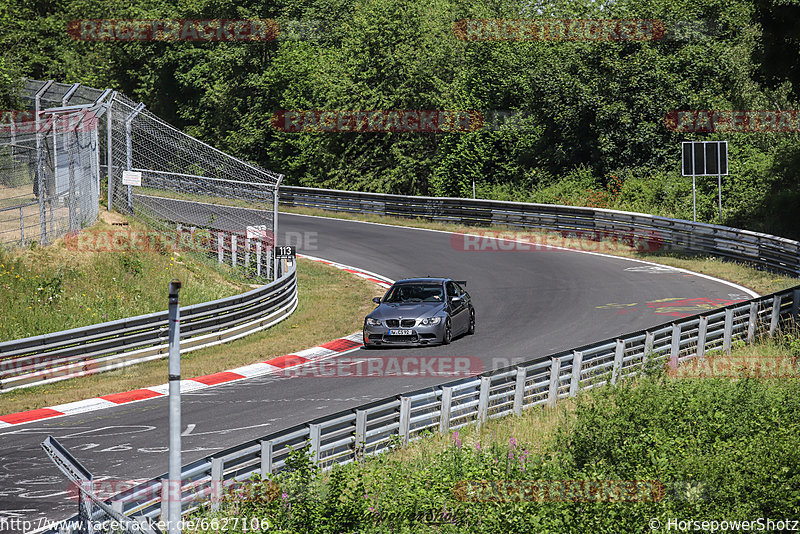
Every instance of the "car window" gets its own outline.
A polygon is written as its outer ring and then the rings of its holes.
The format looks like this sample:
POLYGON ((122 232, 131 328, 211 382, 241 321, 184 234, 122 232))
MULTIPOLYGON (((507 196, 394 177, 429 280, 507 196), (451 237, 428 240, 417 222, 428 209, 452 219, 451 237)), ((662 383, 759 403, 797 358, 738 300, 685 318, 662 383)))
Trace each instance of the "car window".
POLYGON ((392 287, 385 297, 384 302, 393 303, 418 302, 443 302, 443 295, 442 286, 437 284, 399 284, 392 287))
POLYGON ((451 281, 446 283, 448 297, 460 296, 461 293, 459 292, 455 283, 451 281))

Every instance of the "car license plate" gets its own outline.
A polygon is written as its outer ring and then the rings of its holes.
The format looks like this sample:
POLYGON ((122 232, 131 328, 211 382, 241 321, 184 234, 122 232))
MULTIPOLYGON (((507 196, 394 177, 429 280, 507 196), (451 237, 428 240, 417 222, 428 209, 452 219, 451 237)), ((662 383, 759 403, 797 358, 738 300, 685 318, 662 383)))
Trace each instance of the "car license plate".
POLYGON ((408 336, 413 335, 413 330, 407 329, 402 329, 398 330, 389 330, 388 335, 406 335, 408 336))

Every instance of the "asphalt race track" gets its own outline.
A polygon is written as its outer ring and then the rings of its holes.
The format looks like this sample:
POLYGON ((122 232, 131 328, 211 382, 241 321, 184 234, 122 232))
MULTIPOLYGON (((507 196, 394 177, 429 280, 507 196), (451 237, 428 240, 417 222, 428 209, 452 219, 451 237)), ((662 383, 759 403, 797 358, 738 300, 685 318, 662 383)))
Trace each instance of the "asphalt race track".
MULTIPOLYGON (((680 271, 658 269, 630 260, 562 250, 518 251, 465 251, 453 246, 448 233, 287 214, 280 214, 280 243, 298 245, 298 252, 366 269, 395 279, 429 275, 466 279, 477 311, 477 334, 457 339, 449 346, 375 351, 356 350, 348 356, 373 355, 472 356, 480 358, 485 369, 503 367, 604 338, 673 320, 679 314, 692 315, 714 299, 733 300, 751 298, 738 287, 680 271)), ((41 450, 40 444, 48 434, 58 438, 94 475, 95 479, 131 480, 152 478, 167 471, 167 396, 93 412, 19 425, 0 432, 0 518, 63 519, 77 512, 77 503, 67 494, 67 481, 41 450)), ((395 394, 446 381, 440 378, 281 378, 266 376, 183 394, 183 463, 297 423, 395 394)))

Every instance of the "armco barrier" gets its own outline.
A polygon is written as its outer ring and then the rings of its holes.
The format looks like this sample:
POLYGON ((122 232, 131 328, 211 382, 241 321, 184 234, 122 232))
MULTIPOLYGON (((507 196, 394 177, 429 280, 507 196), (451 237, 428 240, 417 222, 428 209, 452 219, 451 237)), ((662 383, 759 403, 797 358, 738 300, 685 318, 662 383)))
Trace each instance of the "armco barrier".
MULTIPOLYGON (((168 312, 163 311, 59 332, 0 343, 0 390, 4 391, 102 372, 168 356, 168 312)), ((187 352, 233 340, 266 328, 288 317, 297 306, 296 270, 294 266, 290 271, 274 282, 241 294, 181 308, 181 352, 187 352)))
POLYGON ((280 189, 280 205, 315 208, 331 211, 370 214, 484 226, 494 225, 520 229, 530 229, 583 235, 628 236, 645 240, 656 240, 662 250, 676 250, 715 255, 793 276, 800 276, 800 242, 785 238, 729 227, 637 213, 594 208, 473 199, 407 196, 286 186, 280 189))
MULTIPOLYGON (((265 476, 284 469, 290 450, 309 442, 315 459, 325 467, 352 462, 390 449, 396 438, 403 444, 422 437, 425 431, 445 433, 474 422, 481 424, 491 418, 520 413, 527 408, 540 405, 554 406, 558 400, 576 396, 579 391, 615 383, 624 378, 636 376, 651 365, 678 364, 692 358, 718 351, 729 353, 735 340, 752 341, 759 335, 774 336, 778 330, 798 321, 800 286, 651 328, 531 360, 518 366, 494 370, 479 377, 465 378, 430 388, 392 397, 316 419, 213 454, 183 467, 181 478, 181 500, 184 514, 203 504, 218 506, 225 487, 248 479, 255 474, 265 476)), ((108 502, 128 516, 158 519, 167 500, 161 498, 167 480, 165 474, 117 495, 108 502)), ((104 518, 101 510, 93 516, 99 521, 104 518)))

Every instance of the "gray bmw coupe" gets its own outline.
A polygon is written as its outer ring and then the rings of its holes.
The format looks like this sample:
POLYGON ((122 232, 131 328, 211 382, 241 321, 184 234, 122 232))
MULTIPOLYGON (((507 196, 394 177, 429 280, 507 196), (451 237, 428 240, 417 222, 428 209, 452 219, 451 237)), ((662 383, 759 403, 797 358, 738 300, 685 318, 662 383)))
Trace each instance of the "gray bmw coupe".
POLYGON ((448 344, 455 337, 461 334, 473 334, 475 330, 475 313, 470 296, 464 288, 467 282, 454 280, 447 278, 417 278, 397 281, 389 289, 383 297, 376 297, 372 300, 379 306, 366 316, 363 329, 364 348, 371 348, 384 345, 411 345, 448 344))

